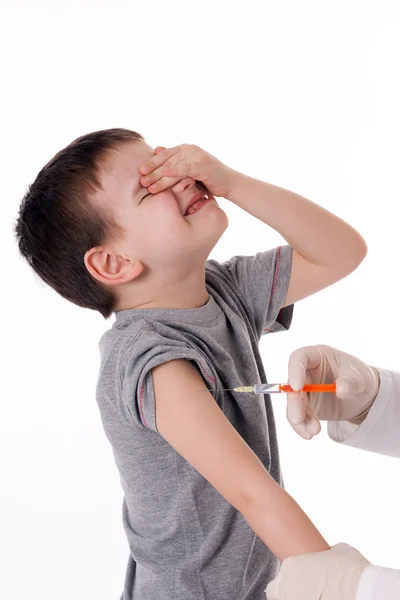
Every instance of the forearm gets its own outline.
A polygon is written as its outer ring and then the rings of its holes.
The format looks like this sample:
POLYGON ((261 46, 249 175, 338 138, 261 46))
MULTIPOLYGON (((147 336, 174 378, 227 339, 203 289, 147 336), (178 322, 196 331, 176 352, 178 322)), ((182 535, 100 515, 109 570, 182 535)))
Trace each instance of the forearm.
POLYGON ((329 546, 322 536, 301 508, 287 492, 272 480, 265 485, 263 491, 258 493, 242 507, 241 512, 250 526, 277 557, 282 561, 286 558, 297 555, 328 550, 329 546))
POLYGON ((236 172, 233 176, 233 181, 228 199, 281 234, 291 247, 308 261, 324 267, 335 264, 346 270, 346 266, 351 269, 355 261, 361 261, 365 255, 366 247, 365 242, 358 232, 342 220, 318 205, 295 193, 236 172))

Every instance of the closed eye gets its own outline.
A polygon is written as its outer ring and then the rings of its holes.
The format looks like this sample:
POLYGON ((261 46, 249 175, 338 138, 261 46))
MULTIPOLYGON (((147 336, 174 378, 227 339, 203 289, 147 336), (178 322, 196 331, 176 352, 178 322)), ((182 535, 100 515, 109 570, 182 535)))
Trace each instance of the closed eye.
POLYGON ((151 196, 151 193, 148 193, 144 195, 139 202, 139 205, 146 197, 151 196))

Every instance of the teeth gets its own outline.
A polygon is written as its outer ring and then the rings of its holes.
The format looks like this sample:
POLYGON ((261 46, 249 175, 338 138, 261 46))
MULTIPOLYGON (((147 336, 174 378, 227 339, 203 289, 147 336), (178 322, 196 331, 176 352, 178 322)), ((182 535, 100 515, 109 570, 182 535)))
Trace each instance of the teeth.
POLYGON ((201 203, 208 199, 208 194, 204 194, 203 198, 197 201, 189 207, 186 214, 190 215, 191 214, 192 214, 201 203))

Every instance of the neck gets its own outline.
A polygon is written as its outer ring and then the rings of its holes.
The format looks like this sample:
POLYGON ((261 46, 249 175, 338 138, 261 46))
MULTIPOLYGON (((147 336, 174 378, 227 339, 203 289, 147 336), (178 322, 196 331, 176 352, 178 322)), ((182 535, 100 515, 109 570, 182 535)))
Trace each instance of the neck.
POLYGON ((199 308, 207 303, 209 295, 205 286, 205 272, 204 267, 200 271, 187 274, 181 274, 174 276, 165 277, 163 281, 155 282, 151 282, 149 277, 139 277, 138 280, 131 282, 125 290, 120 294, 120 298, 116 310, 118 311, 133 308, 181 308, 185 309, 199 308))

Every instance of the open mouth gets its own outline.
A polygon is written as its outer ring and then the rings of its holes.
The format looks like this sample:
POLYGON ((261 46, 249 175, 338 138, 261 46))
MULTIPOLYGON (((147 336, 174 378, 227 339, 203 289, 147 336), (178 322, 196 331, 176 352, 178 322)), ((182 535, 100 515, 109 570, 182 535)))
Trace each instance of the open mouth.
POLYGON ((186 211, 184 216, 188 216, 196 212, 202 208, 206 203, 212 200, 207 193, 204 193, 202 197, 189 206, 187 210, 186 211))

